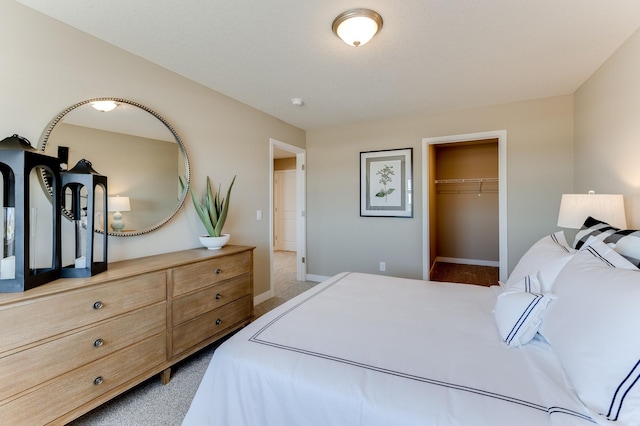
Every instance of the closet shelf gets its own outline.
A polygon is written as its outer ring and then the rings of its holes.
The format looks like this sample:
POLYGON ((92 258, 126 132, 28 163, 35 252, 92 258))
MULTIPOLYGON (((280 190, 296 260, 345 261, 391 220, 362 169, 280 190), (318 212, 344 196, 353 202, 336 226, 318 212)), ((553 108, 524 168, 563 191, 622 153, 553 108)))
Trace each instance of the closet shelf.
MULTIPOLYGON (((483 188, 483 184, 495 184, 499 182, 499 178, 465 178, 463 179, 445 179, 435 180, 435 184, 477 184, 477 189, 439 190, 436 192, 439 194, 466 194, 475 193, 479 196, 483 193, 497 193, 498 191, 495 185, 488 185, 491 189, 483 188)), ((459 185, 457 188, 461 188, 459 185)))
POLYGON ((472 183, 481 183, 498 182, 499 178, 465 178, 463 179, 443 179, 435 180, 435 184, 451 184, 472 183))

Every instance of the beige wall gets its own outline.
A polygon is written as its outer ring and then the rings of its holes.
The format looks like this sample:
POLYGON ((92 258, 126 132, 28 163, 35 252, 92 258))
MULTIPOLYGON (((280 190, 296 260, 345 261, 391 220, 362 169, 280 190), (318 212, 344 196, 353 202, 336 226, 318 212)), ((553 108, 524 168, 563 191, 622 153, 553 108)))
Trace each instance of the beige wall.
POLYGON ((580 87, 575 94, 575 191, 581 193, 593 190, 599 193, 620 193, 624 194, 628 226, 637 230, 640 224, 640 32, 636 32, 620 49, 602 65, 600 69, 580 87))
POLYGON ((561 194, 572 189, 573 121, 573 100, 571 95, 433 115, 425 115, 362 123, 336 128, 308 131, 307 136, 307 178, 308 270, 310 274, 329 275, 344 271, 378 272, 378 263, 385 260, 387 268, 385 274, 416 278, 422 277, 422 199, 421 142, 423 138, 507 129, 508 264, 510 270, 524 252, 540 237, 555 230, 561 194), (372 218, 359 216, 359 151, 413 147, 414 218, 372 218))
MULTIPOLYGON (((256 221, 256 210, 269 211, 269 139, 273 138, 300 147, 305 146, 305 132, 263 113, 51 19, 12 1, 0 1, 0 16, 5 17, 0 33, 2 95, 0 99, 0 134, 3 138, 17 132, 36 144, 49 121, 67 107, 86 99, 109 96, 125 98, 147 106, 166 119, 174 128, 185 144, 191 163, 192 181, 200 191, 208 174, 214 182, 228 183, 237 174, 226 231, 232 234, 231 243, 257 246, 254 265, 257 295, 269 290, 269 220, 256 221)), ((205 231, 188 199, 184 207, 173 220, 160 230, 138 237, 109 237, 109 261, 167 252, 199 246, 197 235, 205 231)))

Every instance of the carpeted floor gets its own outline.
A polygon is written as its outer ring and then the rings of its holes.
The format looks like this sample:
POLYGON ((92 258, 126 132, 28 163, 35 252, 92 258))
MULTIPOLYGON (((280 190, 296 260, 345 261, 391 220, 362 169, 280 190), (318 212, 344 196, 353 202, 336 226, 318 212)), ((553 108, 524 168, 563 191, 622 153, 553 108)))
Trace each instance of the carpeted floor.
POLYGON ((486 286, 497 285, 499 278, 499 268, 495 267, 449 263, 443 262, 437 262, 431 272, 431 280, 435 281, 459 283, 474 284, 486 286))
MULTIPOLYGON (((103 426, 171 426, 180 425, 188 409, 217 345, 217 343, 197 353, 172 367, 172 380, 166 385, 162 385, 159 375, 155 376, 121 395, 70 423, 74 426, 96 425, 103 426)), ((313 286, 315 282, 304 282, 296 281, 295 264, 295 252, 275 252, 274 263, 274 287, 275 297, 255 306, 254 311, 257 317, 261 315, 313 286)))

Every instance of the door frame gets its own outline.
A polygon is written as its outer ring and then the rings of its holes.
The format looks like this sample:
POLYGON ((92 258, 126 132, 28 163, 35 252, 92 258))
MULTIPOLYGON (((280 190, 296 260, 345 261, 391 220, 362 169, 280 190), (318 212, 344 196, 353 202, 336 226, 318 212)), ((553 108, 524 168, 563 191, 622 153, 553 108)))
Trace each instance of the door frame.
POLYGON ((296 246, 297 253, 296 260, 296 279, 300 281, 305 281, 307 272, 306 267, 306 150, 302 148, 279 141, 272 138, 270 139, 269 194, 269 231, 270 265, 270 288, 269 293, 273 295, 274 239, 273 241, 274 229, 273 216, 274 202, 273 198, 274 194, 273 184, 274 180, 274 148, 290 152, 296 156, 296 246))
POLYGON ((499 222, 499 275, 501 281, 506 282, 508 274, 507 223, 507 130, 497 130, 493 131, 434 137, 422 138, 422 212, 422 219, 423 233, 422 237, 423 249, 423 279, 428 280, 431 264, 431 257, 429 207, 430 187, 429 178, 430 174, 428 154, 430 145, 493 139, 498 139, 498 155, 499 159, 498 172, 499 208, 498 206, 499 222))

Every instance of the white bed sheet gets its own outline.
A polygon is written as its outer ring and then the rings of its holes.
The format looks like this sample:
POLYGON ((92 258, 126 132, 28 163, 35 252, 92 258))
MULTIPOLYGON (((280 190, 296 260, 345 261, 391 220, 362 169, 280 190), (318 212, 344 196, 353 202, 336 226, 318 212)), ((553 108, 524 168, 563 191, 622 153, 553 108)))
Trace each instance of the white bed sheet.
POLYGON ((216 350, 182 425, 272 426, 337 426, 440 425, 526 426, 557 425, 568 426, 594 424, 569 384, 553 352, 542 343, 533 343, 517 348, 508 348, 498 336, 492 312, 497 291, 485 287, 404 279, 357 273, 344 273, 335 276, 261 317, 235 335, 216 350))

